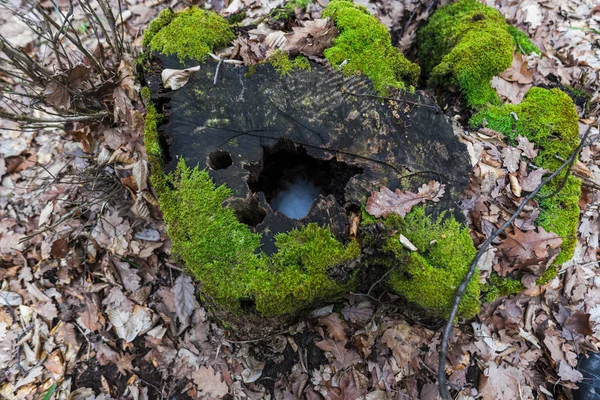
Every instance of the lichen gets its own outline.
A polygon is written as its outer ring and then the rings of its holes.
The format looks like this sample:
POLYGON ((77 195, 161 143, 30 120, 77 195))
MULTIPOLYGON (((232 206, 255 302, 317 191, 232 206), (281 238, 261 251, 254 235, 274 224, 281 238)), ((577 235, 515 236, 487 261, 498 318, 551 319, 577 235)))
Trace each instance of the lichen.
POLYGON ((209 53, 215 48, 228 45, 235 37, 229 26, 228 21, 217 14, 194 6, 180 12, 175 13, 166 10, 160 13, 157 19, 153 21, 145 32, 143 42, 145 47, 166 55, 176 54, 181 62, 188 59, 203 61, 207 58, 209 53))
POLYGON ((325 56, 334 67, 341 67, 344 73, 350 75, 359 73, 367 77, 371 80, 376 91, 382 94, 388 94, 389 88, 404 89, 411 85, 416 84, 420 71, 419 66, 407 60, 399 50, 392 46, 390 35, 386 27, 363 6, 353 4, 351 0, 332 0, 322 13, 323 17, 331 17, 340 33, 338 37, 334 39, 333 45, 324 51, 325 56))
POLYGON ((271 64, 276 71, 282 75, 289 76, 293 70, 298 69, 310 70, 311 69, 309 60, 303 56, 296 56, 293 60, 284 52, 278 49, 265 61, 270 64, 271 64))
POLYGON ((523 54, 527 55, 533 52, 541 56, 541 50, 536 46, 533 43, 526 33, 515 27, 511 25, 508 26, 508 31, 512 38, 517 50, 523 54))
MULTIPOLYGON (((391 231, 398 232, 386 240, 384 250, 392 253, 398 261, 390 274, 389 283, 392 290, 436 316, 447 317, 452 306, 457 288, 465 277, 476 252, 468 228, 464 227, 452 217, 441 215, 433 222, 422 207, 417 207, 403 218, 391 215, 386 219, 385 224, 391 231), (401 233, 419 250, 414 252, 405 249, 398 238, 401 233)), ((473 318, 479 311, 481 287, 477 271, 467 287, 458 309, 458 317, 473 318)))
MULTIPOLYGON (((572 101, 568 95, 557 89, 548 90, 540 88, 531 88, 519 105, 510 104, 489 107, 474 115, 470 121, 471 126, 475 128, 480 127, 485 119, 487 127, 505 133, 514 144, 518 135, 525 136, 541 150, 533 162, 538 166, 554 172, 575 150, 579 143, 578 117, 572 101), (517 121, 511 113, 517 116, 517 121)), ((580 211, 578 203, 581 193, 581 181, 570 175, 563 189, 556 196, 539 200, 540 214, 536 223, 548 231, 556 232, 562 239, 561 252, 555 260, 554 265, 559 265, 568 260, 573 256, 577 240, 577 228, 580 211)), ((543 188, 540 194, 541 198, 556 191, 564 179, 565 171, 543 188)))
POLYGON ((151 181, 158 196, 159 203, 172 245, 173 254, 186 265, 189 271, 202 285, 202 292, 220 307, 235 313, 241 311, 241 302, 253 302, 257 311, 264 316, 293 315, 319 299, 333 300, 347 292, 355 282, 339 283, 326 275, 331 268, 360 258, 360 248, 355 240, 345 245, 336 239, 327 227, 309 224, 300 229, 276 235, 275 240, 278 251, 270 257, 260 251, 260 235, 251 232, 248 226, 238 221, 233 210, 222 203, 232 194, 226 186, 216 187, 206 171, 188 167, 183 159, 179 161, 176 170, 168 174, 164 173, 161 167, 163 161, 157 127, 160 116, 154 106, 150 105, 147 112, 144 139, 149 162, 152 168, 151 181))
POLYGON ((509 32, 509 26, 502 15, 494 8, 486 6, 475 0, 461 0, 457 2, 441 8, 430 17, 427 25, 418 31, 419 61, 426 75, 429 75, 429 83, 433 85, 457 85, 460 89, 470 107, 476 108, 488 103, 499 104, 499 97, 489 83, 492 78, 512 65, 513 53, 513 40, 509 32))

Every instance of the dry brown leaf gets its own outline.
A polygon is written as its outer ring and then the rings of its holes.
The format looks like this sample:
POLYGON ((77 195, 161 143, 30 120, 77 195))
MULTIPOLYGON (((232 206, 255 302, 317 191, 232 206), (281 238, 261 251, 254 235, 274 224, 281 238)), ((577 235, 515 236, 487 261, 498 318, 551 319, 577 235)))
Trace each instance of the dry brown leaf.
POLYGON ((182 274, 176 280, 174 285, 171 289, 175 299, 175 306, 176 314, 181 324, 185 327, 189 326, 190 319, 195 309, 199 308, 199 304, 196 299, 195 293, 195 289, 192 283, 192 279, 188 275, 182 274))
POLYGON ((114 309, 108 311, 109 319, 116 331, 119 337, 127 343, 132 341, 141 333, 151 328, 152 323, 149 309, 136 305, 132 312, 114 309))
POLYGON ((543 259, 548 256, 548 248, 555 249, 559 247, 562 243, 562 239, 556 234, 552 232, 546 232, 542 227, 538 227, 538 232, 532 230, 524 232, 515 227, 514 233, 507 235, 506 239, 502 241, 498 248, 509 261, 517 260, 523 262, 532 259, 543 259))
POLYGON ((313 56, 322 57, 325 49, 331 46, 334 38, 338 36, 338 31, 328 17, 324 19, 319 19, 304 21, 303 26, 297 27, 293 27, 294 33, 286 35, 288 42, 283 48, 283 50, 292 54, 303 54, 309 56, 313 56))
POLYGON ((564 361, 560 361, 559 365, 558 374, 561 379, 566 381, 575 382, 573 383, 579 382, 583 380, 583 374, 579 371, 570 366, 564 361))
POLYGON ((507 170, 511 173, 518 171, 520 163, 521 157, 521 150, 513 147, 508 146, 508 147, 503 148, 502 153, 503 163, 507 170))
POLYGON ((175 69, 164 69, 161 74, 163 85, 166 89, 176 90, 184 86, 188 82, 191 75, 200 70, 200 66, 179 70, 175 69))
POLYGON ((229 388, 227 384, 221 378, 221 374, 217 373, 212 366, 200 366, 199 370, 194 371, 191 376, 198 389, 200 395, 215 397, 220 398, 228 394, 229 388))
POLYGON ((527 139, 526 137, 519 135, 516 139, 518 143, 517 148, 523 151, 523 155, 528 158, 530 159, 534 159, 538 154, 538 150, 534 148, 534 144, 527 139))
POLYGON ((68 110, 70 106, 71 97, 66 87, 55 79, 44 89, 45 100, 51 105, 60 109, 68 110))
POLYGON ((578 311, 573 314, 567 318, 563 325, 564 328, 574 333, 591 336, 593 335, 593 331, 590 324, 590 320, 591 314, 582 311, 578 311))
POLYGON ((119 163, 128 164, 132 164, 136 162, 135 157, 131 153, 125 146, 121 146, 113 153, 107 162, 109 164, 119 163))
POLYGON ((347 342, 346 340, 340 341, 336 341, 332 339, 326 339, 315 343, 317 347, 325 351, 330 352, 333 357, 332 366, 337 369, 344 369, 361 362, 361 359, 359 355, 353 351, 349 350, 345 348, 347 342))
POLYGON ((520 84, 528 84, 532 83, 533 79, 533 70, 529 69, 526 57, 519 52, 515 52, 513 56, 513 61, 511 67, 500 74, 499 76, 504 79, 510 82, 516 82, 520 84))
POLYGON ((365 323, 371 319, 374 313, 374 309, 372 304, 368 301, 363 301, 353 305, 349 305, 345 306, 342 310, 342 314, 346 320, 349 320, 355 323, 365 323))
POLYGON ((132 364, 132 361, 135 359, 136 355, 134 354, 118 354, 118 359, 115 364, 117 367, 119 372, 124 375, 127 375, 128 371, 130 373, 134 371, 135 369, 132 364))
POLYGON ((539 168, 529 173, 522 181, 521 184, 522 189, 528 192, 533 191, 542 183, 543 175, 550 171, 541 168, 539 168))
POLYGON ((398 366, 402 368, 410 363, 420 352, 419 346, 427 342, 427 338, 419 336, 413 328, 413 327, 403 323, 399 323, 395 327, 387 329, 383 334, 380 340, 391 349, 398 366))
POLYGON ((319 318, 318 323, 327 327, 328 332, 332 338, 338 341, 342 341, 347 339, 345 331, 345 327, 343 321, 339 317, 338 313, 333 313, 326 316, 319 318))
POLYGON ((387 217, 390 213, 395 213, 403 217, 416 205, 424 202, 428 200, 436 202, 440 200, 444 193, 446 186, 435 181, 431 181, 423 185, 419 188, 418 193, 407 192, 403 192, 398 189, 394 192, 386 187, 382 187, 379 192, 373 192, 367 202, 366 211, 371 215, 378 217, 387 217))

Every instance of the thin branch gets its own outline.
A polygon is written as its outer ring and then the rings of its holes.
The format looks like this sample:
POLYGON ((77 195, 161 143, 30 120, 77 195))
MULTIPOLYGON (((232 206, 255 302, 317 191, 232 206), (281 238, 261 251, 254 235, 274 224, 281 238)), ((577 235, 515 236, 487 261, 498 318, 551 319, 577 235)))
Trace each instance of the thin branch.
POLYGON ((102 119, 108 116, 108 113, 104 112, 100 112, 95 114, 83 115, 63 116, 59 118, 40 118, 32 117, 25 115, 18 115, 4 112, 0 110, 0 119, 5 119, 19 122, 36 123, 62 123, 84 121, 89 121, 102 119))
POLYGON ((494 239, 506 230, 520 214, 530 200, 535 198, 545 185, 556 177, 566 168, 573 163, 581 150, 586 144, 590 129, 588 129, 584 135, 579 145, 567 160, 555 171, 538 185, 535 190, 525 197, 518 208, 504 224, 490 235, 480 248, 471 264, 467 273, 457 290, 455 295, 453 305, 448 320, 443 331, 443 337, 439 356, 438 373, 439 395, 445 400, 451 399, 447 386, 445 368, 449 339, 452 329, 454 320, 457 314, 459 304, 468 284, 473 276, 480 259, 494 239))

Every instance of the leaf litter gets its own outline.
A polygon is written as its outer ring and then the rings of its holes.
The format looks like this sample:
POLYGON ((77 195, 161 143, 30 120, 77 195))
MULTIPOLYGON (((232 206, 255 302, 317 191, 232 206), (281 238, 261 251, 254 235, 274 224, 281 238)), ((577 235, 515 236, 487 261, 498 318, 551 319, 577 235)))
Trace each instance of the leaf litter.
MULTIPOLYGON (((0 140, 0 368, 5 379, 0 385, 0 397, 27 399, 46 392, 56 399, 160 398, 175 393, 191 398, 221 398, 229 395, 242 399, 278 398, 339 399, 436 398, 440 326, 427 326, 403 309, 390 293, 376 300, 357 293, 348 295, 339 314, 333 306, 264 343, 234 343, 210 318, 197 299, 197 286, 170 257, 167 235, 148 188, 142 141, 141 106, 131 68, 122 64, 119 83, 106 103, 114 104, 117 126, 75 124, 71 129, 19 130, 18 125, 3 121, 0 140), (102 192, 103 201, 76 209, 79 200, 100 195, 81 188, 82 171, 96 166, 93 178, 111 191, 102 192), (293 359, 291 368, 268 372, 287 359, 293 359)), ((490 249, 480 263, 481 280, 521 272, 526 291, 485 303, 475 322, 453 329, 446 370, 452 387, 461 398, 507 399, 558 396, 575 388, 583 377, 575 368, 579 353, 596 350, 600 335, 600 274, 597 267, 600 230, 600 193, 591 185, 585 186, 576 257, 564 265, 557 278, 540 287, 534 281, 543 273, 562 239, 534 225, 540 210, 533 203, 490 249)), ((592 98, 585 104, 577 104, 583 130, 589 126, 597 136, 597 118, 600 107, 598 35, 600 12, 592 1, 580 0, 574 2, 521 0, 510 2, 496 0, 495 5, 512 23, 529 33, 544 54, 515 55, 512 66, 492 82, 502 99, 517 104, 529 87, 556 82, 585 90, 592 98)), ((518 147, 506 146, 500 137, 486 129, 461 136, 471 151, 474 170, 462 203, 475 243, 480 243, 518 207, 520 192, 531 192, 549 171, 530 167, 539 150, 525 138, 517 138, 518 147)), ((230 54, 247 65, 263 61, 277 49, 318 59, 337 33, 328 20, 320 19, 321 1, 294 11, 294 24, 286 29, 268 21, 237 37, 230 54)), ((410 0, 395 2, 385 0, 364 4, 388 26, 399 46, 406 51, 414 44, 416 28, 440 5, 410 0)), ((440 198, 444 187, 432 181, 415 193, 387 187, 373 193, 367 210, 374 215, 405 214, 415 205, 440 198)), ((139 32, 162 7, 176 5, 172 2, 130 0, 123 4, 123 27, 134 47, 141 45, 139 32)), ((248 10, 243 26, 265 19, 282 1, 206 2, 226 15, 248 10)), ((2 10, 3 34, 19 45, 42 51, 32 34, 2 10)), ((591 183, 600 183, 600 148, 596 143, 585 148, 580 157, 591 183)), ((59 79, 43 93, 56 108, 68 109, 73 101, 59 79)), ((72 85, 81 85, 90 69, 79 63, 65 77, 72 85)), ((174 90, 190 77, 179 70, 169 78, 174 90)), ((91 34, 82 43, 94 46, 91 34)), ((52 2, 42 2, 42 7, 53 8, 52 2)))

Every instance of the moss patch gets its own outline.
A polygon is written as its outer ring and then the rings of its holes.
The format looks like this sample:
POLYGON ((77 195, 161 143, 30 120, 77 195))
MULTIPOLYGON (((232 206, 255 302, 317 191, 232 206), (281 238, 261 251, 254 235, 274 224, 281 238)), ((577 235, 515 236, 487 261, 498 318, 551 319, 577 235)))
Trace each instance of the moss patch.
POLYGON ((345 246, 334 238, 329 229, 311 223, 299 230, 276 235, 277 252, 269 257, 260 251, 260 235, 251 232, 248 226, 238 221, 232 209, 221 204, 232 194, 226 186, 216 187, 206 171, 189 168, 182 159, 173 173, 165 174, 162 170, 162 152, 159 144, 157 126, 160 116, 153 106, 148 106, 144 139, 149 161, 152 167, 151 181, 158 194, 159 203, 166 224, 174 255, 179 258, 202 285, 202 290, 215 303, 231 312, 240 312, 242 302, 254 303, 257 311, 265 316, 293 315, 320 299, 333 300, 349 291, 356 282, 338 283, 326 274, 332 267, 360 258, 360 248, 354 240, 345 246))
POLYGON ((416 84, 420 71, 419 66, 406 59, 399 50, 391 45, 391 37, 386 27, 363 6, 353 4, 351 0, 332 0, 323 12, 323 17, 331 17, 340 32, 339 36, 334 40, 333 46, 325 50, 325 56, 333 66, 337 67, 345 63, 342 68, 344 73, 351 75, 358 72, 369 78, 373 83, 375 90, 382 94, 388 94, 389 88, 404 89, 409 85, 416 84))
POLYGON ((183 11, 175 13, 167 9, 160 13, 157 19, 153 21, 145 32, 143 41, 144 47, 168 55, 175 54, 182 61, 189 59, 203 61, 214 48, 225 46, 235 37, 229 26, 228 22, 218 14, 195 7, 191 7, 183 11))
POLYGON ((499 97, 489 83, 492 78, 511 66, 513 55, 513 39, 509 32, 509 26, 502 15, 494 8, 486 6, 475 0, 463 0, 441 8, 430 17, 427 25, 420 29, 417 36, 419 47, 419 61, 425 73, 429 75, 429 83, 435 85, 458 85, 469 106, 475 108, 490 103, 499 104, 499 97))
POLYGON ((501 278, 497 273, 492 273, 488 280, 486 285, 481 289, 485 294, 485 301, 492 302, 501 296, 505 296, 513 294, 517 294, 525 289, 524 285, 518 279, 512 278, 501 278))
POLYGON ((309 70, 311 69, 309 61, 306 57, 302 56, 298 56, 292 60, 286 53, 278 49, 265 61, 269 63, 274 67, 274 69, 282 75, 287 75, 289 76, 294 69, 300 69, 309 70))
POLYGON ((541 56, 541 50, 536 46, 535 46, 526 33, 515 27, 511 25, 508 26, 508 31, 512 38, 517 50, 523 54, 527 55, 533 52, 541 56))
MULTIPOLYGON (((441 317, 447 317, 451 309, 457 288, 465 276, 476 253, 468 228, 464 227, 452 217, 445 219, 443 214, 434 222, 426 215, 423 207, 416 208, 403 219, 396 216, 390 216, 385 220, 386 227, 399 232, 387 240, 383 250, 392 252, 399 261, 388 282, 392 290, 435 315, 441 317), (404 249, 399 240, 399 234, 404 234, 418 249, 417 253, 404 249)), ((479 312, 481 287, 477 271, 469 284, 459 306, 458 317, 472 318, 479 312)))
MULTIPOLYGON (((502 132, 514 141, 518 135, 525 136, 540 148, 538 155, 534 161, 539 166, 552 171, 556 170, 563 162, 556 156, 566 160, 579 145, 579 136, 578 117, 572 101, 568 95, 557 89, 548 90, 540 88, 531 88, 520 105, 491 106, 472 117, 470 124, 475 128, 480 127, 485 119, 489 128, 502 132), (517 122, 510 114, 514 113, 519 117, 517 122)), ((555 265, 559 265, 573 256, 577 240, 577 228, 580 211, 578 204, 581 193, 581 181, 570 175, 565 186, 556 196, 546 199, 540 200, 540 216, 536 222, 546 230, 557 233, 563 240, 560 254, 555 261, 555 265)), ((540 196, 544 196, 554 192, 564 179, 564 173, 557 177, 542 189, 540 196)))

